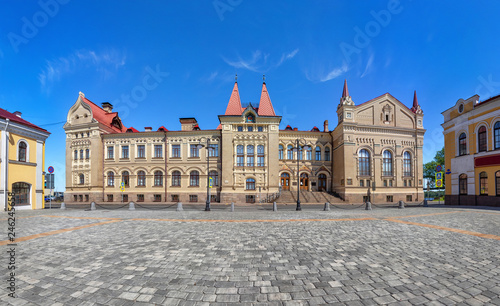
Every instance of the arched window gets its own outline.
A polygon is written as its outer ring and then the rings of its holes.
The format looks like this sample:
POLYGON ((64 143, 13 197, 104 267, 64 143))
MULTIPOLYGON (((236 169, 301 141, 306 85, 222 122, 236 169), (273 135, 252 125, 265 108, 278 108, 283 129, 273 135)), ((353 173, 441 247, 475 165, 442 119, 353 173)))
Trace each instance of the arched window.
POLYGON ((25 142, 21 141, 18 146, 18 161, 25 162, 27 161, 27 145, 25 142))
POLYGON ((137 175, 138 180, 137 181, 137 185, 140 186, 145 186, 146 178, 145 180, 146 176, 144 171, 139 171, 137 175))
POLYGON ((252 145, 248 145, 247 148, 247 166, 249 167, 253 167, 254 165, 254 146, 252 145))
POLYGON ((111 187, 114 186, 114 173, 110 171, 107 174, 107 185, 111 187))
POLYGON ((405 152, 403 155, 403 176, 412 176, 412 166, 411 155, 409 152, 405 152))
POLYGON ((90 155, 90 150, 88 149, 86 149, 85 156, 86 159, 89 159, 90 155))
POLYGON ((79 184, 83 185, 85 182, 84 174, 80 174, 79 177, 79 184))
POLYGON ((172 186, 181 186, 181 175, 180 171, 173 171, 172 174, 172 186))
POLYGON ((393 174, 393 170, 392 163, 393 165, 392 158, 392 154, 390 151, 386 150, 383 153, 383 168, 382 175, 385 176, 392 176, 393 174))
POLYGON ((83 149, 81 150, 80 151, 80 159, 83 160, 84 158, 84 153, 83 149))
POLYGON ((264 167, 265 163, 264 154, 264 146, 262 145, 258 145, 257 148, 257 166, 260 167, 264 167))
POLYGON ((219 186, 219 183, 218 172, 214 170, 213 170, 209 172, 209 175, 212 179, 212 185, 215 186, 219 186))
POLYGON ((74 152, 74 159, 77 160, 78 158, 78 152, 76 149, 74 152))
POLYGON ((500 121, 499 121, 495 123, 494 128, 494 145, 495 149, 500 149, 500 121))
POLYGON ((255 190, 255 179, 251 178, 248 178, 246 181, 246 190, 255 190))
POLYGON ((163 186, 163 174, 160 170, 154 172, 154 186, 163 186))
POLYGON ((312 160, 312 148, 309 146, 305 149, 306 153, 306 160, 312 160))
POLYGON ((129 172, 127 171, 123 171, 122 174, 122 182, 123 182, 125 186, 129 186, 129 181, 130 183, 129 176, 129 172))
POLYGON ((237 166, 240 167, 244 167, 244 146, 242 145, 238 145, 237 148, 237 166))
POLYGON ((279 145, 279 159, 282 160, 283 158, 283 152, 284 150, 283 145, 279 145))
POLYGON ((500 196, 500 171, 497 171, 495 175, 496 183, 495 181, 496 185, 496 195, 499 196, 500 196))
POLYGON ((321 149, 318 145, 315 150, 315 160, 317 161, 321 161, 321 149))
POLYGON ((459 194, 462 195, 467 195, 467 174, 461 174, 459 177, 459 194))
POLYGON ((486 128, 485 126, 481 126, 478 131, 478 151, 481 152, 487 151, 487 141, 486 128))
POLYGON ((459 137, 459 156, 466 155, 467 153, 467 138, 465 133, 461 133, 459 137))
POLYGON ((358 154, 359 160, 359 175, 362 176, 369 176, 371 175, 370 164, 370 154, 367 150, 363 149, 361 150, 360 150, 358 154))
POLYGON ((190 186, 199 186, 199 172, 195 170, 190 172, 190 186))
POLYGON ((288 145, 287 148, 287 159, 289 160, 293 160, 293 147, 292 145, 288 145))
POLYGON ((297 152, 297 156, 299 160, 303 160, 303 153, 304 147, 299 145, 298 148, 297 152))
POLYGON ((325 149, 325 156, 324 160, 326 161, 330 161, 330 149, 331 148, 327 147, 325 149))
POLYGON ((487 173, 485 172, 481 172, 479 176, 480 184, 480 195, 488 195, 488 190, 487 173))

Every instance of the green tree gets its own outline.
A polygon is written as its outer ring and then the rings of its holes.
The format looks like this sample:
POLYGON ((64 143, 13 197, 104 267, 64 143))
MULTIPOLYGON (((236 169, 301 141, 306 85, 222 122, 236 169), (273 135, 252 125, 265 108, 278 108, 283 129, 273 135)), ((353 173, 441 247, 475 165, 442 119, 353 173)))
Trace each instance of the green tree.
MULTIPOLYGON (((435 156, 433 160, 429 162, 424 164, 423 177, 429 180, 430 181, 430 185, 432 188, 435 187, 435 178, 436 168, 438 165, 442 165, 444 167, 445 162, 444 153, 444 146, 441 150, 437 151, 435 156)), ((443 174, 443 189, 445 185, 445 177, 443 174)), ((443 167, 443 173, 445 170, 443 167)))

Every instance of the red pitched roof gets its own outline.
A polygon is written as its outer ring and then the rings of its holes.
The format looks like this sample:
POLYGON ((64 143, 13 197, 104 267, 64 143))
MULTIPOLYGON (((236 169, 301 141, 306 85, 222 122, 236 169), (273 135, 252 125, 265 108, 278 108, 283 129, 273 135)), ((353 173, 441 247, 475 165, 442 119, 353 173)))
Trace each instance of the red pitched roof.
POLYGON ((262 91, 258 111, 258 115, 261 116, 276 116, 276 115, 267 90, 266 83, 264 82, 262 87, 262 91))
POLYGON ((27 121, 17 116, 12 113, 8 112, 8 111, 1 108, 0 109, 0 118, 9 119, 10 121, 18 123, 26 126, 32 128, 45 132, 50 134, 50 132, 27 121))
POLYGON ((160 131, 168 131, 168 129, 167 129, 163 126, 162 126, 157 130, 160 131))
POLYGON ((138 130, 132 127, 130 127, 125 131, 128 132, 133 132, 135 133, 140 132, 138 130))
POLYGON ((414 113, 416 112, 419 106, 416 92, 415 90, 414 92, 413 105, 411 109, 414 113))
POLYGON ((114 125, 112 124, 114 118, 118 117, 118 113, 116 112, 108 113, 91 101, 82 95, 81 94, 82 101, 89 105, 91 107, 93 116, 97 121, 109 127, 116 132, 121 133, 125 132, 128 129, 122 125, 122 129, 121 130, 114 125))
POLYGON ((217 130, 221 130, 222 129, 222 125, 220 123, 216 129, 217 130))
POLYGON ((235 82, 231 96, 226 109, 225 115, 241 115, 242 113, 242 108, 238 89, 237 82, 235 82))

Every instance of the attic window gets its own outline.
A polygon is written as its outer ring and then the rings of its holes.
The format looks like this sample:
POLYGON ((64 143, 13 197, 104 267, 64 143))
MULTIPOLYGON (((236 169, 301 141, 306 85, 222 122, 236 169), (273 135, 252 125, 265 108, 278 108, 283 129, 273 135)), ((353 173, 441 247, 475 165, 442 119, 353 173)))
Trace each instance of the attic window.
POLYGON ((79 116, 77 115, 76 114, 75 119, 79 119, 79 116))
POLYGON ((392 107, 388 104, 387 104, 383 107, 382 111, 381 118, 384 123, 390 123, 392 120, 393 115, 392 114, 392 107))
POLYGON ((459 113, 462 113, 464 110, 464 106, 465 105, 461 104, 459 106, 459 113))
POLYGON ((255 123, 255 119, 254 114, 251 113, 247 115, 246 118, 245 122, 250 123, 255 123))
POLYGON ((291 126, 289 125, 287 125, 285 129, 286 130, 291 130, 289 131, 293 130, 291 126))

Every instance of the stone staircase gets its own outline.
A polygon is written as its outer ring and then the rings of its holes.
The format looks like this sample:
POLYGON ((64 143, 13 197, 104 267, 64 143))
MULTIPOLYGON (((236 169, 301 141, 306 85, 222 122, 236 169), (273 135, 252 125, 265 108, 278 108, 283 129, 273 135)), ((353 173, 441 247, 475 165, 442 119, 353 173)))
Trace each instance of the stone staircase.
MULTIPOLYGON (((301 203, 323 203, 328 202, 332 204, 345 204, 345 202, 341 199, 325 192, 313 191, 300 191, 300 199, 301 203)), ((281 196, 277 199, 276 203, 296 203, 297 199, 297 191, 282 191, 281 196)))

